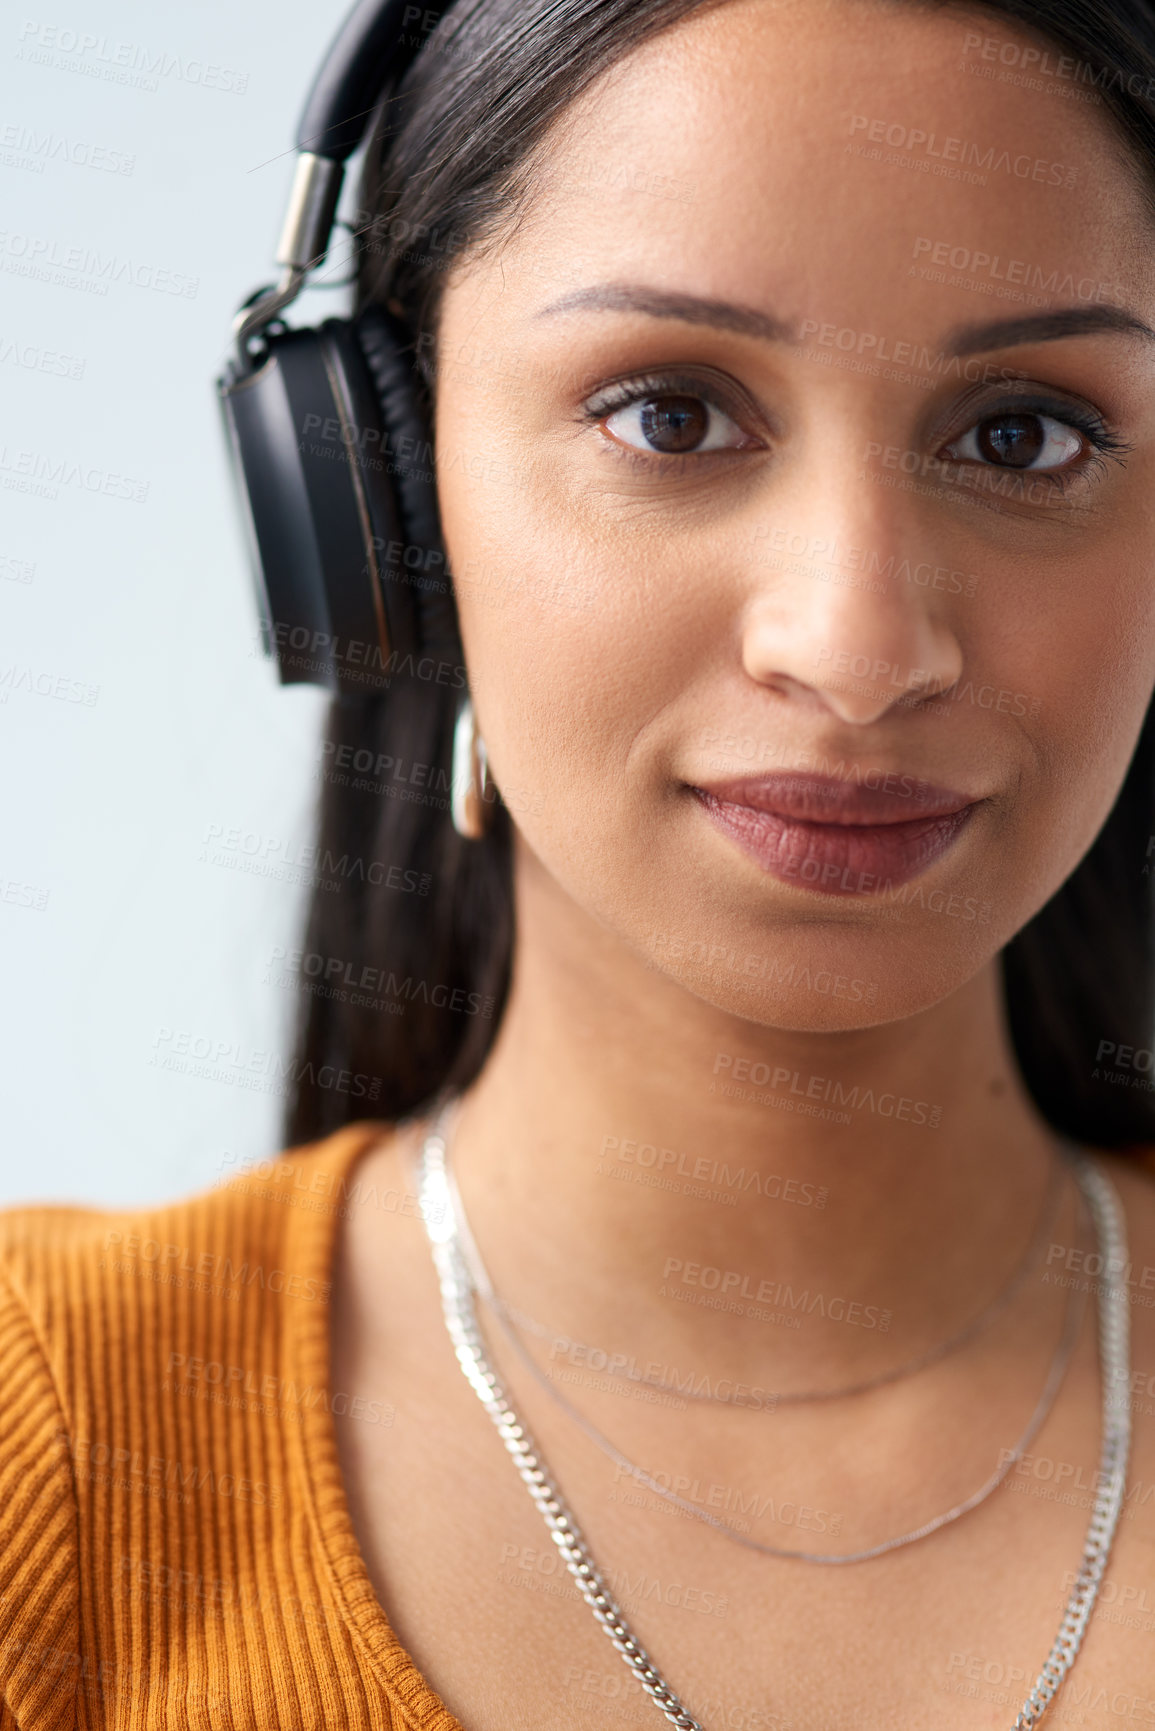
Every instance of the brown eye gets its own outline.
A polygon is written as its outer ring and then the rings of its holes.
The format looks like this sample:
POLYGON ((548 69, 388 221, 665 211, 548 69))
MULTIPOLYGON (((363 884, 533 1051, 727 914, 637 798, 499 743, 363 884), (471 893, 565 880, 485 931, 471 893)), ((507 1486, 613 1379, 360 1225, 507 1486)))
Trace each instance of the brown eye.
POLYGON ((1084 440, 1074 428, 1047 414, 1027 411, 1001 413, 985 417, 947 449, 950 456, 1009 468, 1047 470, 1062 467, 1082 451, 1084 440))
POLYGON ((1040 416, 1027 414, 1006 416, 980 423, 977 432, 977 441, 980 452, 992 461, 1002 462, 1014 467, 1030 467, 1046 445, 1046 435, 1040 416))
POLYGON ((641 406, 640 425, 644 438, 661 452, 682 453, 695 449, 705 438, 709 425, 709 411, 701 399, 685 396, 675 396, 649 400, 641 406))
POLYGON ((699 396, 670 393, 640 397, 616 410, 605 419, 605 428, 612 436, 632 449, 664 455, 696 454, 705 451, 743 446, 749 442, 734 421, 714 404, 699 396))

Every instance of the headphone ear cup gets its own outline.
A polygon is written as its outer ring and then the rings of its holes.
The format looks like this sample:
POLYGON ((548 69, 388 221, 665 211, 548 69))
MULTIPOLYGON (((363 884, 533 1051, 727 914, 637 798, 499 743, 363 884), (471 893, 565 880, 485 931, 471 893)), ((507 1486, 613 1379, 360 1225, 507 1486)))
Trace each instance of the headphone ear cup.
MULTIPOLYGON (((364 487, 366 452, 380 452, 384 435, 371 381, 352 336, 333 327, 327 334, 308 327, 268 332, 263 354, 251 367, 230 360, 218 387, 248 529, 264 647, 275 655, 282 683, 316 683, 336 692, 364 692, 380 687, 398 640, 410 647, 413 623, 399 611, 388 621, 364 487)), ((379 514, 384 522, 389 501, 384 499, 379 514)))
POLYGON ((352 326, 364 365, 373 382, 376 404, 386 436, 380 495, 371 475, 367 477, 366 491, 372 515, 378 497, 384 507, 382 514, 400 527, 400 546, 387 542, 379 551, 379 569, 388 593, 406 589, 414 617, 414 648, 422 653, 439 651, 460 658, 462 654, 453 588, 440 527, 433 432, 411 336, 404 324, 379 303, 365 308, 352 326))
POLYGON ((249 528, 264 645, 276 654, 281 681, 317 683, 344 695, 371 695, 414 667, 414 658, 438 654, 460 674, 462 655, 452 586, 440 533, 433 443, 407 331, 384 308, 372 307, 355 322, 344 319, 268 333, 264 357, 250 369, 231 362, 218 386, 249 528))

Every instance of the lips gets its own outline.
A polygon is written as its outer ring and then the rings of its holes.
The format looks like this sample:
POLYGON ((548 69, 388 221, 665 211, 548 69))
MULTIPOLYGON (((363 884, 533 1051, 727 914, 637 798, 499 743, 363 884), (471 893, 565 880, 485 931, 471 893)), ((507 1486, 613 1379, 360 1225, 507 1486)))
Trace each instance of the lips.
POLYGON ((773 877, 832 895, 873 894, 917 877, 952 846, 983 800, 894 771, 879 776, 875 786, 812 775, 779 775, 692 788, 709 819, 773 877))

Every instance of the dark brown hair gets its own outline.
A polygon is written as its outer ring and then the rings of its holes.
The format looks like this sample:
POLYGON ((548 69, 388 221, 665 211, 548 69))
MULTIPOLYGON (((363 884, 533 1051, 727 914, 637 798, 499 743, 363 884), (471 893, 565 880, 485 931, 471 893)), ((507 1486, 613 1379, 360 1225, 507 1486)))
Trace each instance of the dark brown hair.
MULTIPOLYGON (((295 1146, 364 1116, 393 1121, 426 1103, 442 1086, 463 1087, 477 1075, 491 1047, 508 990, 514 933, 510 814, 499 800, 483 841, 462 840, 451 825, 448 793, 456 688, 418 667, 377 694, 333 700, 328 721, 319 820, 320 857, 362 861, 361 871, 324 880, 314 892, 305 935, 301 1008, 284 1140, 295 1146)), ((450 10, 396 88, 383 90, 363 168, 358 222, 357 303, 386 302, 407 321, 432 417, 438 313, 446 271, 462 253, 504 233, 533 187, 535 158, 552 123, 600 74, 642 42, 716 0, 466 0, 450 10)), ((1002 952, 1009 1028, 1024 1080, 1046 1120, 1074 1139, 1109 1148, 1155 1142, 1155 1108, 1149 1071, 1155 1023, 1155 930, 1147 852, 1155 847, 1155 722, 1149 709, 1120 795, 1094 843, 1072 875, 1002 952), (1130 1047, 1130 1067, 1112 1068, 1113 1054, 1130 1047)), ((1116 122, 1155 215, 1155 9, 1145 0, 984 0, 958 16, 997 20, 1064 55, 1070 89, 1100 100, 1116 122)))

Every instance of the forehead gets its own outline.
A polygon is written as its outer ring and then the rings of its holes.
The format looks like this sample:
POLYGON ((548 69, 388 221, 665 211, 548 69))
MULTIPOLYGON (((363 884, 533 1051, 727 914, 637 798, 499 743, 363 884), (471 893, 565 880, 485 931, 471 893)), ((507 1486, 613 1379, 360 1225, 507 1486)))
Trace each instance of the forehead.
POLYGON ((730 0, 697 13, 644 44, 604 74, 555 122, 537 162, 522 222, 501 253, 532 260, 501 281, 515 302, 543 302, 549 287, 640 274, 650 282, 851 325, 948 293, 955 311, 1008 312, 1006 281, 1034 284, 1054 304, 1149 292, 1151 229, 1132 162, 1101 99, 1080 77, 1077 60, 989 13, 924 8, 898 0, 730 0))

